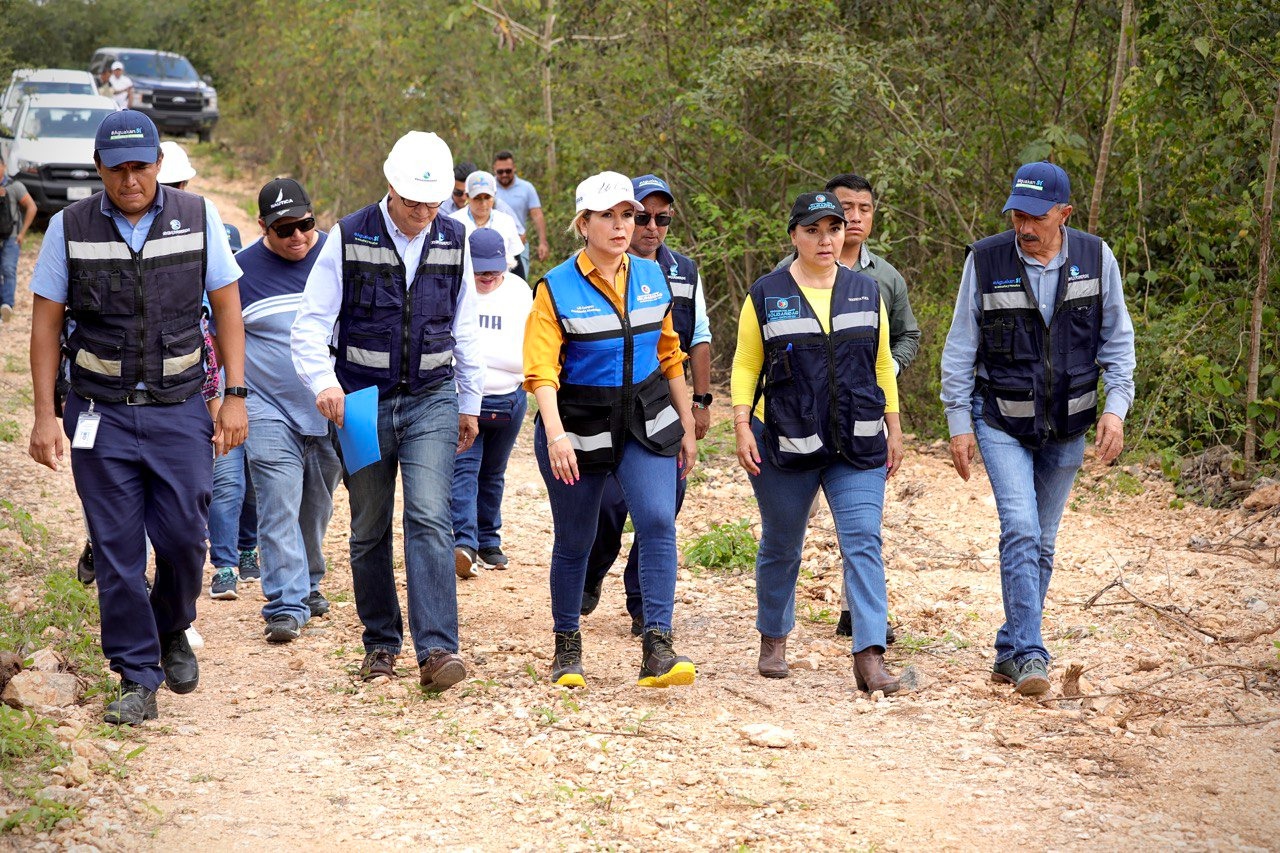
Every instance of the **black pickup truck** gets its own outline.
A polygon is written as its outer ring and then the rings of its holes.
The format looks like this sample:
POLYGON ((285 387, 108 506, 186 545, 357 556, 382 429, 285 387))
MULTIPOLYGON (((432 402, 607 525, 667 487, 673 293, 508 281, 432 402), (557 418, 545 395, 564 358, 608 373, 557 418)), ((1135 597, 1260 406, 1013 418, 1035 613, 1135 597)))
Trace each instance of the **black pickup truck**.
POLYGON ((103 47, 94 53, 88 70, 100 81, 104 71, 109 71, 113 62, 119 61, 124 67, 124 73, 134 82, 128 106, 149 115, 162 133, 182 134, 195 133, 201 141, 209 141, 219 116, 216 90, 205 77, 200 76, 187 58, 179 54, 155 50, 120 47, 103 47))

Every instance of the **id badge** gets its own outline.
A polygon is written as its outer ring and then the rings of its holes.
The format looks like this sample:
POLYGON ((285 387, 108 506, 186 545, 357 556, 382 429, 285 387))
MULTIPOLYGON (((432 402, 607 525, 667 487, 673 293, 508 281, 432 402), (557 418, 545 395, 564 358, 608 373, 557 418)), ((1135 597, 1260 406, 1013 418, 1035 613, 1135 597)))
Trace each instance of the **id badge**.
POLYGON ((78 418, 75 431, 71 445, 73 449, 90 450, 94 447, 101 417, 98 413, 91 411, 82 412, 78 418))

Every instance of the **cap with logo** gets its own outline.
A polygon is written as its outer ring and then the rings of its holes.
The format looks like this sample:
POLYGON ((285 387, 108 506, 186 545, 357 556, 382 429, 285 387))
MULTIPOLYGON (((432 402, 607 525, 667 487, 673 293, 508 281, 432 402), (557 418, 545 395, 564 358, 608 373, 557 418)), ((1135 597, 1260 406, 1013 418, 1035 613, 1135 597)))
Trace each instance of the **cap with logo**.
POLYGON ((410 130, 395 143, 384 164, 384 174, 388 182, 398 195, 409 201, 422 202, 433 204, 441 203, 450 197, 454 187, 453 160, 449 147, 437 134, 410 130))
POLYGON ((266 225, 270 226, 282 218, 304 218, 311 212, 311 202, 305 190, 295 179, 281 178, 270 181, 260 190, 258 198, 259 215, 266 225))
POLYGON ((601 211, 608 210, 621 202, 630 202, 636 210, 643 210, 643 206, 637 201, 631 181, 628 177, 617 172, 605 171, 589 177, 578 185, 575 195, 575 213, 586 211, 601 211))
POLYGON ((193 179, 198 174, 192 165, 186 152, 176 141, 165 141, 160 144, 160 148, 163 158, 157 178, 158 182, 165 185, 181 183, 193 179))
POLYGON ((834 194, 827 192, 807 192, 798 196, 793 204, 788 222, 788 233, 798 227, 808 225, 827 217, 834 217, 842 223, 846 221, 842 207, 834 194))
POLYGON ((496 192, 496 179, 491 173, 480 170, 470 172, 466 179, 466 194, 473 198, 479 195, 486 195, 494 196, 496 192))
POLYGON ((1013 181, 1012 190, 1001 213, 1017 210, 1033 216, 1041 216, 1047 213, 1056 205, 1069 203, 1070 183, 1066 173, 1060 166, 1042 161, 1023 165, 1017 171, 1013 181))
POLYGON ((110 67, 112 71, 119 70, 124 70, 124 66, 121 62, 117 60, 112 62, 110 67))
POLYGON ((473 268, 476 273, 487 272, 505 272, 508 268, 508 264, 504 237, 492 228, 476 228, 468 238, 473 268))
POLYGON ((674 203, 674 196, 668 184, 658 176, 649 174, 631 179, 636 200, 641 202, 648 196, 655 193, 661 193, 667 196, 668 200, 674 203))
POLYGON ((122 110, 109 114, 99 125, 95 138, 95 151, 105 167, 115 167, 127 162, 154 163, 159 159, 160 147, 159 135, 156 126, 148 116, 135 110, 122 110))

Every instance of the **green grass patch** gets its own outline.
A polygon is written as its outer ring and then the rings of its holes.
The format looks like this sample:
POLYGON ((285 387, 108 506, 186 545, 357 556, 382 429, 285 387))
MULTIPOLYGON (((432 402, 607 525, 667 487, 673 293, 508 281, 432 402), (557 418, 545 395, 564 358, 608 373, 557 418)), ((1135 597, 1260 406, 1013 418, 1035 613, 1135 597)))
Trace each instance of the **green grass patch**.
POLYGON ((22 432, 21 425, 15 420, 5 419, 0 421, 0 441, 8 443, 12 443, 18 441, 21 437, 22 432))
POLYGON ((715 524, 707 533, 699 537, 686 547, 684 554, 687 564, 719 572, 730 572, 749 569, 754 567, 758 549, 758 544, 750 529, 750 522, 744 518, 735 522, 715 524))

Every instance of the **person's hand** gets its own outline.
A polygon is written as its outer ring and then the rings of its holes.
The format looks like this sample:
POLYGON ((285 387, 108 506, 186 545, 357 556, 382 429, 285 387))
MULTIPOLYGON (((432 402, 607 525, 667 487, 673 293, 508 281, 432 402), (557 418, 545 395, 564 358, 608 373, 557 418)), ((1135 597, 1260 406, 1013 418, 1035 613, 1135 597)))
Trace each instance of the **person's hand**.
POLYGON ((900 469, 905 454, 903 440, 901 432, 890 431, 887 438, 888 453, 887 464, 887 478, 893 477, 900 469))
POLYGON ((56 416, 50 415, 37 416, 32 430, 28 452, 32 459, 54 471, 58 470, 57 462, 63 458, 63 431, 56 416))
POLYGON ((463 453, 472 446, 478 434, 478 416, 459 413, 458 439, 456 453, 463 453))
POLYGON ((963 480, 968 481, 970 477, 972 461, 975 457, 977 448, 975 436, 971 433, 956 435, 950 439, 950 450, 953 463, 956 471, 963 480))
POLYGON ((749 421, 735 423, 736 453, 740 466, 750 475, 754 476, 760 473, 760 464, 761 460, 754 434, 751 429, 749 421))
POLYGON ((1098 421, 1096 432, 1096 446, 1099 457, 1103 464, 1109 464, 1115 460, 1123 450, 1124 444, 1124 423, 1115 413, 1104 413, 1098 421))
POLYGON ((693 407, 694 431, 694 435, 697 440, 703 439, 709 430, 710 422, 710 414, 709 409, 697 407, 693 407))
POLYGON ((539 241, 537 252, 537 256, 540 261, 545 261, 549 255, 549 246, 545 239, 539 241))
POLYGON ((332 387, 319 392, 316 397, 316 406, 320 413, 338 427, 342 427, 345 408, 345 396, 340 388, 332 387))
POLYGON ((248 428, 247 415, 243 397, 226 397, 219 409, 212 441, 217 455, 224 455, 228 451, 241 445, 247 436, 248 428))
POLYGON ((686 428, 681 443, 681 448, 678 458, 679 472, 678 476, 682 479, 687 478, 689 474, 697 464, 697 440, 694 430, 686 428))
POLYGON ((569 438, 566 437, 548 444, 547 449, 551 470, 555 478, 568 485, 572 485, 580 479, 576 459, 576 454, 569 438))

